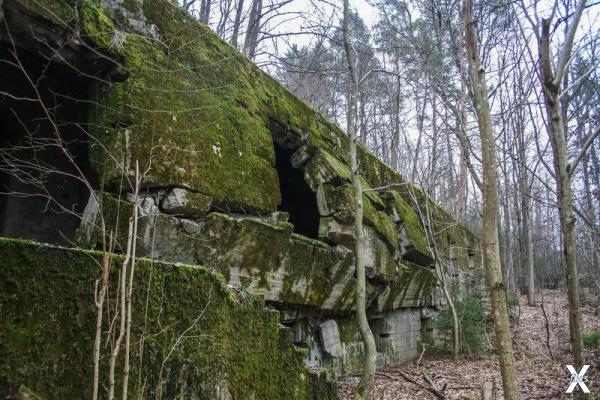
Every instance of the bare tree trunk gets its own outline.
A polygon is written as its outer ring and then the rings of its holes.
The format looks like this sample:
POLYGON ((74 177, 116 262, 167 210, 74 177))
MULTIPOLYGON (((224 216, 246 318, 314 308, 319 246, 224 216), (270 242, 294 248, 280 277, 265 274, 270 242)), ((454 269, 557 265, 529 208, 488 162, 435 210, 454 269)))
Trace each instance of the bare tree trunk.
POLYGON ((394 127, 392 141, 391 157, 392 163, 392 167, 396 170, 400 170, 399 154, 400 132, 400 122, 401 86, 400 77, 396 75, 396 92, 394 98, 394 127))
POLYGON ((200 21, 203 23, 208 25, 210 16, 211 0, 202 0, 201 4, 200 15, 200 21))
POLYGON ((216 28, 217 33, 221 38, 225 38, 225 31, 226 33, 228 23, 230 20, 231 7, 233 2, 232 0, 219 0, 219 21, 216 28))
POLYGON ((262 15, 262 8, 263 0, 253 0, 250 13, 246 35, 243 48, 243 52, 249 59, 254 59, 258 42, 258 37, 260 29, 260 22, 262 15))
POLYGON ((231 39, 231 45, 237 49, 238 43, 239 30, 241 22, 241 17, 243 10, 243 8, 244 0, 239 0, 236 10, 235 18, 233 27, 233 31, 231 39))
POLYGON ((575 221, 573 207, 570 168, 568 161, 566 137, 564 116, 560 100, 560 86, 570 57, 575 31, 582 13, 585 6, 585 0, 580 0, 573 18, 573 23, 567 32, 567 36, 560 52, 560 57, 554 73, 550 47, 551 19, 543 19, 542 22, 539 48, 540 52, 540 63, 542 84, 548 122, 549 134, 554 156, 554 163, 559 209, 562 228, 563 248, 567 270, 567 284, 570 314, 569 318, 572 350, 575 363, 578 369, 584 364, 583 347, 581 332, 582 325, 579 298, 579 287, 576 254, 575 221))
POLYGON ((120 323, 118 335, 113 345, 110 357, 109 372, 108 400, 114 400, 115 380, 115 369, 118 355, 120 351, 122 342, 126 332, 126 326, 127 312, 126 301, 127 273, 131 258, 134 245, 134 229, 135 219, 137 215, 137 205, 134 205, 131 215, 129 219, 127 245, 119 278, 119 290, 117 306, 120 308, 119 315, 120 323))
POLYGON ((418 136, 416 144, 415 151, 413 155, 413 161, 411 173, 411 181, 417 182, 417 171, 418 167, 419 155, 421 151, 421 145, 423 134, 423 129, 425 114, 426 105, 426 101, 424 99, 423 102, 422 109, 419 109, 419 103, 417 99, 417 122, 418 136))
POLYGON ((126 318, 125 341, 125 356, 123 373, 122 394, 122 400, 127 400, 128 396, 128 386, 130 367, 130 357, 132 314, 132 298, 136 260, 137 228, 138 230, 138 204, 140 184, 139 162, 136 159, 135 174, 135 188, 133 210, 133 226, 131 252, 131 257, 129 279, 126 295, 126 318))
POLYGON ((498 203, 497 175, 496 166, 495 141, 491 123, 490 109, 486 84, 485 72, 480 62, 472 10, 472 0, 464 0, 463 7, 463 18, 469 66, 469 73, 473 88, 474 99, 481 140, 483 168, 483 194, 484 198, 483 213, 483 241, 484 259, 487 271, 487 279, 491 297, 491 302, 496 338, 496 348, 500 366, 505 399, 515 400, 520 398, 512 344, 511 334, 508 317, 505 287, 501 271, 497 221, 498 203))
POLYGON ((355 208, 356 212, 354 225, 355 245, 355 267, 357 280, 356 291, 356 316, 364 347, 364 365, 360 382, 354 395, 354 399, 368 399, 374 383, 376 367, 376 350, 374 338, 369 325, 366 310, 366 280, 365 263, 363 251, 365 245, 363 229, 363 195, 358 168, 356 135, 354 117, 356 110, 359 87, 359 80, 354 53, 349 36, 349 7, 348 0, 344 0, 343 35, 344 45, 350 78, 350 82, 347 117, 347 132, 350 138, 350 160, 353 186, 355 193, 355 208))
POLYGON ((528 279, 527 291, 528 305, 533 307, 535 304, 535 274, 533 254, 533 247, 531 237, 531 230, 530 225, 531 221, 530 208, 530 203, 528 198, 526 198, 528 191, 522 193, 522 219, 523 217, 522 226, 522 239, 523 243, 522 256, 522 263, 526 266, 528 279))
POLYGON ((108 248, 106 245, 106 231, 104 221, 102 221, 102 229, 104 248, 104 253, 102 265, 102 272, 101 279, 96 281, 95 290, 94 292, 95 296, 94 300, 96 309, 96 327, 94 347, 94 364, 93 387, 93 393, 92 400, 98 400, 98 395, 100 368, 100 351, 102 335, 103 309, 108 286, 111 260, 111 256, 114 249, 114 240, 112 230, 108 236, 108 248), (98 290, 98 283, 102 283, 99 292, 98 290))
MULTIPOLYGON (((531 192, 531 187, 529 181, 529 174, 527 168, 527 159, 524 132, 522 121, 523 120, 519 119, 515 121, 516 140, 518 145, 518 157, 519 161, 518 168, 518 174, 520 198, 520 206, 522 219, 521 226, 521 244, 520 248, 521 258, 521 265, 527 273, 527 297, 529 306, 535 306, 535 275, 533 253, 533 247, 531 229, 531 202, 530 198, 531 192)), ((519 76, 519 84, 521 80, 519 76)))
MULTIPOLYGON (((432 120, 431 124, 432 136, 432 141, 430 169, 429 175, 426 183, 428 188, 433 194, 433 199, 438 199, 439 193, 436 193, 436 189, 437 185, 435 185, 437 173, 438 155, 437 148, 437 144, 439 136, 437 126, 437 108, 436 97, 433 93, 431 102, 432 110, 432 120)), ((451 151, 448 152, 448 157, 451 157, 451 151)))

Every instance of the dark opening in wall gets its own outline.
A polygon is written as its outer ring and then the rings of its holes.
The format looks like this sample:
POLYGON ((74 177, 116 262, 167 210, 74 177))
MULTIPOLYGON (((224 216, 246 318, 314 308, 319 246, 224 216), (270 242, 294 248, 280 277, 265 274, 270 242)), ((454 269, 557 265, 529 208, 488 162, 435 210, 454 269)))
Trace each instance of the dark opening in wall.
POLYGON ((0 42, 0 60, 12 62, 0 62, 0 87, 4 93, 0 95, 0 235, 66 245, 70 243, 80 222, 80 216, 89 197, 89 190, 79 178, 82 172, 94 187, 98 185, 89 163, 89 139, 86 133, 88 117, 88 99, 91 82, 88 78, 84 78, 67 65, 50 61, 33 49, 17 47, 18 58, 23 68, 14 65, 12 43, 0 42))
POLYGON ((294 168, 290 160, 294 151, 283 147, 274 142, 276 158, 276 166, 280 183, 281 199, 279 210, 289 213, 290 221, 294 226, 294 232, 317 240, 320 217, 315 194, 304 180, 303 171, 299 169, 294 168))

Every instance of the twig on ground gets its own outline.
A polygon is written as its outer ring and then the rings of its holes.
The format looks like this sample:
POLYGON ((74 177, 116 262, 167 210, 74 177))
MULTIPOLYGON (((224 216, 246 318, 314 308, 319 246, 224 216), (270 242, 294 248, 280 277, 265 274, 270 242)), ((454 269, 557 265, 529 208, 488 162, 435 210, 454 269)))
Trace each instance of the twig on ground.
POLYGON ((548 318, 545 310, 543 298, 542 297, 541 308, 545 321, 546 339, 546 346, 548 350, 550 356, 553 361, 554 357, 551 349, 550 340, 550 330, 548 318))
MULTIPOLYGON (((396 370, 396 372, 402 376, 405 380, 426 390, 430 392, 435 395, 438 399, 443 400, 448 400, 448 397, 434 387, 425 385, 420 383, 406 374, 400 370, 396 370)), ((389 374, 381 372, 378 372, 377 375, 383 376, 389 379, 394 380, 399 380, 399 378, 389 374)))
POLYGON ((416 363, 416 367, 418 370, 420 362, 426 350, 426 347, 424 346, 423 345, 423 349, 416 363))

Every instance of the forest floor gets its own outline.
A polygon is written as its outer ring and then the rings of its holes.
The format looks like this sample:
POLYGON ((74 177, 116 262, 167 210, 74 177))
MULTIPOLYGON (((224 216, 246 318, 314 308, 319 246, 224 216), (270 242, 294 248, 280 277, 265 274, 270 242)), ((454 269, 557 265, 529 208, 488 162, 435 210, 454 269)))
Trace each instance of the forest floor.
MULTIPOLYGON (((569 340, 568 306, 566 294, 548 290, 544 295, 544 307, 547 317, 550 335, 549 342, 550 352, 547 343, 546 319, 539 302, 535 307, 528 307, 525 295, 519 298, 520 306, 512 306, 515 357, 522 399, 573 399, 572 395, 565 394, 571 376, 565 366, 572 363, 569 340)), ((496 390, 496 399, 503 399, 500 374, 497 359, 491 348, 489 337, 487 350, 476 356, 462 356, 458 363, 454 363, 451 357, 438 357, 428 356, 426 351, 417 366, 417 360, 409 361, 385 368, 377 373, 374 389, 371 398, 375 400, 417 399, 439 399, 425 387, 432 387, 425 379, 425 375, 433 381, 438 390, 444 388, 443 393, 449 399, 481 399, 480 391, 484 382, 494 382, 496 390), (416 382, 410 383, 406 377, 416 382)), ((592 398, 600 400, 600 349, 586 349, 586 363, 591 365, 586 376, 588 381, 587 385, 592 392, 592 398)), ((593 330, 600 330, 600 308, 588 305, 582 306, 584 331, 593 330)), ((359 377, 348 377, 339 381, 340 400, 349 400, 358 382, 359 377)), ((576 387, 575 392, 580 392, 580 388, 576 387)))

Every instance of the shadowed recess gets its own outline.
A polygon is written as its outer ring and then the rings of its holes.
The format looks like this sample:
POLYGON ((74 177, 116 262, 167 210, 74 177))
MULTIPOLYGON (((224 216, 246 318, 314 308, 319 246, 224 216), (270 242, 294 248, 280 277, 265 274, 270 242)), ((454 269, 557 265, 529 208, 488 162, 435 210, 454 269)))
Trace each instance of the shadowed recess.
POLYGON ((304 179, 303 171, 293 167, 290 160, 293 150, 286 149, 275 142, 276 166, 279 179, 281 195, 281 203, 277 209, 289 213, 290 221, 294 226, 294 232, 314 239, 318 239, 319 218, 320 220, 316 198, 316 194, 312 191, 304 179))

